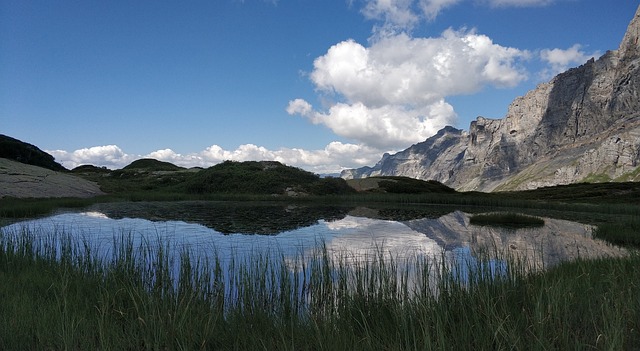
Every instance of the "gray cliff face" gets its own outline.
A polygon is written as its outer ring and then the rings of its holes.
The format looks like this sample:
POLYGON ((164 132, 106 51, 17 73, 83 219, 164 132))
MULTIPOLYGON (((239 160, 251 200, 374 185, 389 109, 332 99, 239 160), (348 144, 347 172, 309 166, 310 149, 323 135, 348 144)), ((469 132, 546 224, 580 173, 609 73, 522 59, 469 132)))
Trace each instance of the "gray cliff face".
POLYGON ((451 127, 445 127, 432 137, 405 150, 393 155, 385 154, 381 160, 373 167, 365 167, 357 169, 346 170, 342 172, 341 177, 349 179, 381 175, 396 176, 407 176, 419 179, 437 179, 443 182, 452 176, 449 170, 460 163, 460 159, 464 156, 465 141, 468 137, 468 133, 451 127))
POLYGON ((376 166, 343 171, 342 178, 356 178, 378 175, 399 175, 422 179, 434 179, 460 190, 477 190, 484 191, 525 189, 583 181, 640 180, 640 57, 640 10, 639 6, 618 49, 608 52, 597 60, 592 59, 581 66, 564 72, 512 102, 505 117, 501 119, 478 118, 472 122, 467 132, 447 127, 425 141, 393 155, 386 155, 376 166))

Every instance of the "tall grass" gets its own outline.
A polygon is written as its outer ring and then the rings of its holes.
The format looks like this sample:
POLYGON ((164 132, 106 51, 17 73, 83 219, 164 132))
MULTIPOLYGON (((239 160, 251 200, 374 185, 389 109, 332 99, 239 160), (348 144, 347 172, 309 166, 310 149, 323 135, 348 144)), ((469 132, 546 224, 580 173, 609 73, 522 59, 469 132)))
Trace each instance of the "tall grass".
POLYGON ((203 257, 161 244, 146 243, 136 244, 126 235, 117 237, 110 251, 101 250, 86 241, 77 241, 62 232, 50 233, 27 228, 19 232, 0 232, 0 349, 111 349, 134 350, 187 349, 233 350, 248 349, 309 350, 334 350, 551 349, 629 349, 640 344, 640 255, 561 264, 546 272, 530 273, 526 263, 505 257, 512 264, 496 267, 489 256, 463 262, 464 270, 445 259, 434 261, 417 257, 401 261, 380 253, 359 260, 345 255, 336 257, 325 248, 307 256, 301 253, 293 260, 278 255, 257 254, 245 260, 232 255, 226 262, 218 255, 203 257))
POLYGON ((631 246, 636 248, 640 248, 640 216, 633 216, 623 220, 619 218, 616 218, 612 221, 598 225, 598 226, 594 233, 594 237, 605 240, 614 244, 618 245, 631 246))

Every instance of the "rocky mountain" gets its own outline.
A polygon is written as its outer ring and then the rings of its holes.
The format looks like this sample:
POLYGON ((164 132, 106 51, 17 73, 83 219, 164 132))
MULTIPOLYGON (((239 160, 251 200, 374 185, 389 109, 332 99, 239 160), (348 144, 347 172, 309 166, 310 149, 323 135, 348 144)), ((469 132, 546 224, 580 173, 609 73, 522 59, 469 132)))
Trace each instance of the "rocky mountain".
POLYGON ((393 155, 386 154, 375 166, 342 171, 341 177, 349 179, 379 175, 408 177, 436 180, 459 190, 475 190, 486 191, 531 189, 539 187, 579 182, 622 181, 640 181, 640 6, 630 23, 619 48, 606 53, 597 60, 592 59, 581 66, 562 73, 512 102, 505 117, 501 119, 476 118, 467 131, 446 127, 430 138, 393 155))

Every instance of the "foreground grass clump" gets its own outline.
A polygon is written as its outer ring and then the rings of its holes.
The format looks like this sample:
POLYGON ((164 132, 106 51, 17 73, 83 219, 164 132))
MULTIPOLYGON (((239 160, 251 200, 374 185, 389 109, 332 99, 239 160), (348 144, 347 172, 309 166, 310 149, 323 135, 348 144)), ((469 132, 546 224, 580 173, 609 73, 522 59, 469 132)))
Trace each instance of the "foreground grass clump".
POLYGON ((135 245, 125 234, 117 240, 108 256, 86 242, 78 242, 63 233, 43 233, 24 230, 16 233, 0 232, 0 345, 0 349, 109 349, 132 350, 199 349, 357 350, 528 349, 629 349, 640 343, 640 254, 627 257, 565 263, 546 272, 529 274, 527 264, 517 262, 496 272, 481 256, 476 263, 467 262, 464 270, 418 258, 405 262, 379 256, 369 258, 369 263, 350 263, 347 257, 332 259, 326 248, 311 257, 299 257, 292 262, 284 257, 258 254, 247 260, 233 259, 227 264, 217 257, 201 258, 161 245, 135 245))
POLYGON ((495 212, 497 213, 479 214, 473 215, 470 219, 470 224, 485 226, 496 226, 514 228, 520 228, 539 227, 544 226, 545 223, 543 219, 535 216, 526 215, 510 212, 495 212))

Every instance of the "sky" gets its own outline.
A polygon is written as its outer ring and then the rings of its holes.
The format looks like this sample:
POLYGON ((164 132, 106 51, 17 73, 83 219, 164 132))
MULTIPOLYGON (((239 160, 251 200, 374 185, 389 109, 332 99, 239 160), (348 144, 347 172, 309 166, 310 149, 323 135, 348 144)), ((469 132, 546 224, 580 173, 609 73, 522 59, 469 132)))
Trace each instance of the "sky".
POLYGON ((354 0, 68 1, 0 0, 0 133, 41 147, 69 169, 86 163, 118 170, 138 158, 149 157, 187 167, 208 167, 226 160, 273 160, 321 174, 375 164, 385 152, 394 153, 424 140, 447 125, 466 130, 476 117, 503 118, 511 101, 561 72, 617 48, 640 2, 632 0, 354 0))

